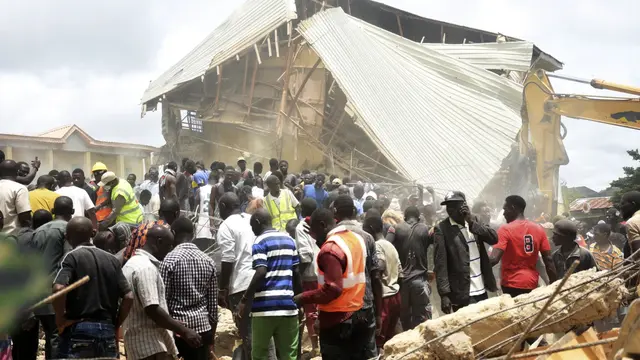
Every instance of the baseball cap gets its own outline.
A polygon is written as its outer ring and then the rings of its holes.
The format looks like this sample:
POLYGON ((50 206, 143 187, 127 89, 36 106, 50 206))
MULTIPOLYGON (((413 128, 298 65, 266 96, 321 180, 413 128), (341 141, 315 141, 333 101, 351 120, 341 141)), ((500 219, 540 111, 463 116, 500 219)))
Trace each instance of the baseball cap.
POLYGON ((93 172, 98 171, 108 171, 108 170, 105 164, 101 162, 96 162, 93 167, 91 171, 93 172))
POLYGON ((465 194, 459 191, 449 191, 445 196, 444 200, 441 203, 441 205, 446 205, 447 203, 454 202, 465 202, 466 198, 465 194))
POLYGON ((238 157, 237 162, 241 162, 242 161, 246 162, 246 159, 245 158, 241 156, 242 157, 238 157))
POLYGON ((342 185, 342 180, 338 178, 335 178, 332 182, 333 185, 342 185))
POLYGON ((117 178, 115 174, 116 173, 110 172, 112 171, 108 171, 102 175, 101 180, 98 184, 98 186, 102 187, 106 184, 110 182, 111 182, 117 178))

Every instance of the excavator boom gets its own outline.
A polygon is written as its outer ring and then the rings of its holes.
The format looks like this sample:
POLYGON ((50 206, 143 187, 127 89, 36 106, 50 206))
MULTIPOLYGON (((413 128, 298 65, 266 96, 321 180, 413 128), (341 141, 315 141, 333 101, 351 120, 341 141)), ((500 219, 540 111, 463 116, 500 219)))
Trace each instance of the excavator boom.
POLYGON ((640 130, 640 98, 619 98, 564 94, 556 94, 548 78, 553 77, 588 84, 595 88, 610 90, 633 95, 640 95, 640 88, 612 83, 601 80, 584 80, 556 74, 548 74, 542 70, 529 72, 523 86, 523 105, 522 118, 523 122, 519 140, 521 154, 535 159, 538 187, 543 197, 542 211, 551 215, 557 214, 559 175, 559 166, 568 164, 569 160, 563 141, 564 137, 561 116, 569 117, 640 130))

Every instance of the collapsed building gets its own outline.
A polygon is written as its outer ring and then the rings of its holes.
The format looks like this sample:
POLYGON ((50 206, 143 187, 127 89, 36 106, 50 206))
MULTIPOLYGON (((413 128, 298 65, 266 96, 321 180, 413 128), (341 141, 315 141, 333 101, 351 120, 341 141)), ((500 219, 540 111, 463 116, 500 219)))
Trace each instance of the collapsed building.
POLYGON ((507 187, 511 193, 526 193, 533 177, 530 163, 522 160, 513 145, 521 125, 522 80, 529 69, 559 70, 563 64, 530 42, 503 35, 424 18, 371 0, 247 0, 192 51, 149 85, 142 98, 142 112, 162 110, 162 133, 166 141, 164 152, 166 158, 188 157, 209 162, 215 159, 233 163, 238 156, 265 163, 270 157, 287 159, 294 170, 309 168, 336 174, 347 174, 371 181, 398 184, 419 183, 433 187, 439 194, 455 188, 463 190, 471 200, 491 192, 500 198, 507 187))

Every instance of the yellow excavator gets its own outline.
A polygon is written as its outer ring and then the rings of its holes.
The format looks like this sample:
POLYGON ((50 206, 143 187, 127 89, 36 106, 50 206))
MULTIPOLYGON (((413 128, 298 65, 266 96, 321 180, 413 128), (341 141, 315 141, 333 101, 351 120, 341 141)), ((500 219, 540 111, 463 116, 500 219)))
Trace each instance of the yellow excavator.
MULTIPOLYGON (((566 129, 561 121, 561 116, 598 122, 633 129, 640 130, 640 98, 634 97, 628 98, 555 93, 549 79, 553 77, 576 82, 588 84, 594 88, 614 91, 626 94, 640 96, 640 88, 617 84, 597 79, 588 80, 548 73, 541 69, 528 74, 523 85, 522 127, 518 139, 520 155, 535 161, 535 177, 539 191, 538 209, 551 216, 557 215, 558 209, 559 167, 568 164, 569 160, 563 142, 566 135, 566 129)), ((569 204, 565 204, 568 210, 569 204)))

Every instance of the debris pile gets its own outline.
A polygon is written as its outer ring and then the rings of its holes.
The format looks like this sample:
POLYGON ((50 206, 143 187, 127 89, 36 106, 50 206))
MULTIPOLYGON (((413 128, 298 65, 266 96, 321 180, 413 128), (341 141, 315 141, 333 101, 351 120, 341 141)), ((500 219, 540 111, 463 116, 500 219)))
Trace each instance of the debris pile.
MULTIPOLYGON (((446 360, 451 359, 472 359, 481 352, 489 350, 491 356, 505 354, 535 316, 558 285, 559 281, 548 286, 539 288, 530 293, 513 298, 507 295, 492 298, 466 307, 455 313, 422 323, 416 329, 399 334, 387 343, 384 350, 387 359, 417 360, 422 359, 446 360), (453 332, 453 334, 436 341, 428 341, 453 332), (486 316, 500 311, 504 312, 488 317, 486 316), (404 355, 418 348, 409 356, 404 355)), ((565 332, 611 315, 616 311, 627 294, 623 279, 615 277, 611 272, 588 270, 571 275, 559 295, 543 314, 541 323, 532 329, 531 336, 535 337, 543 334, 565 332)))

